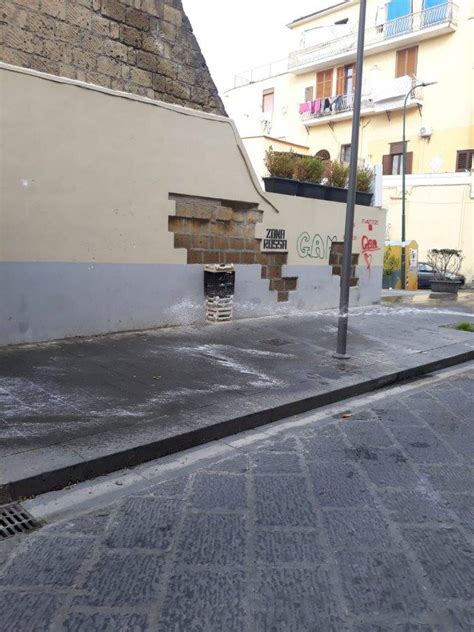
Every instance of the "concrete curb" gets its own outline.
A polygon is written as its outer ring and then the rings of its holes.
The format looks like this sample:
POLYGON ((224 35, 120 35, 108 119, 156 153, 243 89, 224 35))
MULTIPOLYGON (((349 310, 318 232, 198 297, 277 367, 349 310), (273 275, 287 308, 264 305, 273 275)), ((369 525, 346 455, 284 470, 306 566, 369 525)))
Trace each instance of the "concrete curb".
POLYGON ((146 462, 261 426, 295 415, 313 410, 411 379, 474 360, 474 349, 459 354, 401 370, 320 394, 295 400, 269 408, 260 410, 177 435, 130 448, 119 452, 102 456, 79 463, 69 465, 29 477, 12 481, 0 486, 0 503, 10 502, 61 489, 69 485, 81 482, 126 468, 133 467, 146 462))

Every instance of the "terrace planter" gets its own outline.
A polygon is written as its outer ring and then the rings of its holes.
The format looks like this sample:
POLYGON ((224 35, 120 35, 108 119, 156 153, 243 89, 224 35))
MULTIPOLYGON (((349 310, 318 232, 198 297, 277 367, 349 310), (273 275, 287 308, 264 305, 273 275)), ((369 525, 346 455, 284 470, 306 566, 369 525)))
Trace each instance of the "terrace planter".
POLYGON ((277 193, 289 195, 297 195, 299 182, 292 179, 272 176, 263 178, 266 192, 277 193))
POLYGON ((366 206, 371 206, 372 202, 373 195, 371 192, 367 192, 357 191, 356 194, 356 204, 366 206))
MULTIPOLYGON (((326 199, 331 201, 338 202, 346 203, 347 201, 348 189, 344 188, 335 187, 327 186, 328 191, 326 199)), ((369 192, 356 191, 355 203, 359 205, 367 206, 371 206, 373 194, 369 192)))
POLYGON ((457 294, 460 286, 459 282, 446 279, 436 280, 431 281, 431 288, 432 292, 457 294))
POLYGON ((327 191, 328 187, 324 185, 319 184, 310 182, 298 181, 298 186, 297 195, 300 196, 314 199, 327 200, 327 191))
MULTIPOLYGON (((344 188, 335 187, 309 182, 298 181, 293 179, 272 176, 263 178, 266 192, 276 193, 303 197, 338 202, 347 203, 347 198, 348 190, 344 188)), ((359 205, 371 206, 373 193, 365 192, 357 191, 355 203, 359 205)))

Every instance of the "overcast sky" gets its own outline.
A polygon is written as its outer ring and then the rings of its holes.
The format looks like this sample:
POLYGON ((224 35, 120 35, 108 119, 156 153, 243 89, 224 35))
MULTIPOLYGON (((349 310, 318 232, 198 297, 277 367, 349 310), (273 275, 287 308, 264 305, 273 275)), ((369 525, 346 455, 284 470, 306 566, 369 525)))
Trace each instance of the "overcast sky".
POLYGON ((286 24, 297 18, 335 3, 336 0, 198 0, 183 0, 184 8, 192 24, 194 31, 220 93, 233 86, 233 75, 265 63, 285 58, 288 47, 288 38, 286 24))

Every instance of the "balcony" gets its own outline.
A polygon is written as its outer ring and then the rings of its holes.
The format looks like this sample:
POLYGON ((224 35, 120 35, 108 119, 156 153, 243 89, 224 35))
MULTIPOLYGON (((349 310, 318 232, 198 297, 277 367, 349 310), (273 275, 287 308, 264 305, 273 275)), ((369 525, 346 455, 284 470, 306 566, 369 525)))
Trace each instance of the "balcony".
MULTIPOLYGON (((376 87, 364 91, 361 100, 361 115, 371 115, 382 112, 389 112, 399 110, 403 108, 404 99, 413 84, 413 79, 407 75, 393 80, 379 82, 376 87)), ((305 103, 299 106, 301 121, 308 127, 350 119, 352 115, 354 102, 354 94, 338 95, 305 103)), ((423 97, 422 88, 417 88, 408 99, 407 108, 421 105, 423 97)))
POLYGON ((286 58, 260 66, 235 75, 234 78, 234 88, 241 87, 247 85, 287 73, 288 71, 288 58, 286 58))
MULTIPOLYGON (((365 55, 373 54, 390 49, 408 45, 449 32, 456 30, 457 22, 457 6, 450 1, 421 11, 404 16, 367 29, 365 33, 365 55)), ((314 70, 330 67, 336 63, 341 64, 355 60, 357 43, 357 29, 346 33, 339 37, 326 36, 323 40, 289 54, 288 67, 291 73, 299 74, 314 70)), ((319 35, 320 30, 313 31, 319 35)))

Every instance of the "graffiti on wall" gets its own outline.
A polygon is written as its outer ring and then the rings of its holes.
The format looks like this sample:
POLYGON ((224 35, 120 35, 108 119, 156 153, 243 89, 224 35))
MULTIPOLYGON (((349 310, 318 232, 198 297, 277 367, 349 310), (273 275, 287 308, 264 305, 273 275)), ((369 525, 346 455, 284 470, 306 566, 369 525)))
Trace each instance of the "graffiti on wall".
POLYGON ((370 276, 372 267, 373 255, 374 252, 380 250, 377 240, 366 235, 363 235, 361 239, 361 252, 370 276))
POLYGON ((332 242, 337 240, 337 236, 333 235, 332 237, 328 235, 323 237, 319 234, 310 235, 308 232, 304 231, 297 237, 296 247, 297 253, 300 258, 311 258, 324 260, 329 258, 332 242))

